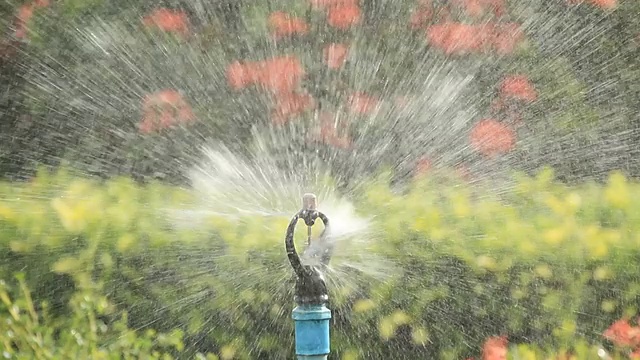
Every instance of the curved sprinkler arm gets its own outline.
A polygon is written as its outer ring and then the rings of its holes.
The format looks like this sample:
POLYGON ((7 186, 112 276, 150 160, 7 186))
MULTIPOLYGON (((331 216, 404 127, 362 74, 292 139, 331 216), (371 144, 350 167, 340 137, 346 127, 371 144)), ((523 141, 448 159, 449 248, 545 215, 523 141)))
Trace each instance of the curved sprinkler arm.
MULTIPOLYGON (((321 237, 326 238, 329 227, 329 221, 327 217, 316 210, 316 197, 312 194, 305 194, 303 198, 303 210, 294 215, 287 228, 285 239, 285 244, 288 258, 296 275, 295 295, 294 299, 297 305, 292 313, 292 317, 295 322, 295 347, 298 360, 321 360, 326 359, 330 351, 330 339, 329 322, 331 318, 331 312, 326 306, 328 299, 328 293, 324 277, 318 266, 303 265, 296 250, 294 242, 294 232, 299 219, 303 219, 308 228, 308 240, 307 244, 309 247, 311 240, 311 227, 315 224, 315 220, 319 218, 323 223, 325 228, 321 237)), ((328 247, 321 255, 321 266, 327 266, 331 256, 332 248, 328 247)))

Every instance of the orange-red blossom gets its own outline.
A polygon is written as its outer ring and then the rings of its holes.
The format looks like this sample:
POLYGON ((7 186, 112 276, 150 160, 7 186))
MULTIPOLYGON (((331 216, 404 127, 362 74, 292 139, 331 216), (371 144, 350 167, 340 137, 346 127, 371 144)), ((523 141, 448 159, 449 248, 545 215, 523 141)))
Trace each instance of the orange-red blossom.
POLYGON ((33 16, 35 9, 39 8, 43 8, 49 6, 50 4, 49 0, 36 0, 34 1, 23 5, 19 7, 16 15, 15 24, 15 37, 19 39, 27 39, 28 24, 33 16))
POLYGON ((483 119, 476 124, 471 131, 469 138, 470 144, 472 148, 487 157, 491 157, 511 151, 515 145, 515 132, 509 127, 494 119, 483 119))
MULTIPOLYGON (((487 339, 483 345, 482 352, 482 360, 507 360, 508 349, 507 347, 508 341, 506 336, 495 336, 487 339)), ((469 358, 471 359, 466 360, 473 360, 473 358, 469 358)))
POLYGON ((184 11, 167 9, 168 8, 158 8, 143 18, 143 24, 148 27, 154 27, 162 31, 179 34, 183 36, 188 34, 189 30, 189 23, 187 15, 184 11))
POLYGON ((328 9, 327 18, 327 23, 331 26, 340 29, 345 30, 359 23, 361 18, 361 11, 359 5, 336 5, 338 6, 333 6, 328 9))
POLYGON ((227 69, 227 80, 230 86, 235 90, 239 90, 255 84, 266 90, 276 94, 281 93, 293 93, 299 86, 305 74, 301 61, 296 56, 288 55, 255 62, 243 62, 236 61, 229 65, 227 69))
POLYGON ((327 12, 327 23, 334 28, 345 30, 359 23, 361 19, 361 11, 358 0, 311 0, 311 5, 317 9, 325 9, 327 12))
POLYGON ((275 38, 278 39, 296 34, 307 34, 309 30, 309 25, 303 20, 297 17, 292 16, 282 11, 276 11, 269 16, 268 23, 270 29, 275 38))
POLYGON ((507 76, 500 82, 500 94, 503 99, 510 99, 521 100, 527 102, 534 102, 537 98, 537 92, 534 86, 526 75, 516 74, 507 76))
POLYGON ((431 159, 426 156, 422 156, 417 162, 414 169, 414 176, 420 177, 425 175, 429 173, 433 167, 433 163, 431 159))
POLYGON ((449 55, 459 55, 482 52, 493 50, 502 55, 510 54, 514 51, 516 46, 524 39, 524 35, 518 24, 514 23, 497 23, 475 24, 467 24, 459 22, 447 21, 429 26, 426 33, 427 39, 431 45, 442 50, 449 55))
POLYGON ((492 337, 486 340, 483 347, 483 360, 506 360, 508 351, 507 348, 508 340, 504 335, 499 337, 492 337))
POLYGON ((318 141, 325 144, 330 145, 336 148, 346 149, 350 148, 352 143, 350 138, 346 132, 347 130, 347 124, 344 122, 338 122, 336 118, 333 114, 326 112, 321 112, 319 115, 319 123, 320 121, 319 131, 314 140, 318 141))
POLYGON ((362 114, 369 114, 373 112, 379 104, 381 102, 376 98, 361 92, 357 92, 348 97, 348 108, 350 112, 362 114))
POLYGON ((479 17, 483 15, 489 11, 492 11, 494 16, 498 17, 503 16, 506 9, 506 6, 504 0, 451 0, 453 3, 463 9, 466 15, 472 17, 479 17))
POLYGON ((279 94, 275 100, 275 106, 272 112, 272 123, 276 125, 282 125, 288 123, 292 117, 299 115, 306 111, 315 107, 315 101, 311 95, 304 93, 299 94, 297 93, 292 93, 288 94, 279 94))
POLYGON ((326 65, 331 69, 337 69, 341 67, 345 62, 348 55, 349 49, 348 45, 344 44, 337 43, 333 43, 324 47, 323 52, 323 59, 326 65))
POLYGON ((616 8, 618 4, 618 0, 568 0, 566 1, 570 4, 579 4, 585 2, 589 3, 597 7, 607 10, 611 10, 616 8))
POLYGON ((620 319, 612 324, 610 327, 603 332, 603 337, 610 341, 614 344, 619 347, 636 348, 640 347, 640 327, 631 325, 627 319, 620 319))
POLYGON ((183 97, 178 91, 171 89, 166 89, 146 96, 143 102, 143 116, 139 126, 140 131, 144 133, 149 133, 161 129, 172 127, 184 123, 192 122, 195 118, 191 106, 185 101, 183 97))

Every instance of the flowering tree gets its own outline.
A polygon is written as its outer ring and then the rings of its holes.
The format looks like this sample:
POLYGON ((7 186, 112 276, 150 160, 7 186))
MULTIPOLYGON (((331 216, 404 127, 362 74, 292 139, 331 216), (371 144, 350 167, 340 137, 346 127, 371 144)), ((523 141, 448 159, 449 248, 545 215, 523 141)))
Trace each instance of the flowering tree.
POLYGON ((25 160, 54 161, 63 156, 98 174, 125 172, 147 176, 180 177, 178 165, 197 155, 203 139, 217 139, 241 150, 259 134, 277 137, 281 152, 293 147, 325 152, 340 174, 366 172, 374 164, 393 164, 399 171, 414 169, 419 159, 429 159, 434 168, 444 165, 479 170, 502 163, 527 169, 551 163, 565 174, 587 175, 619 165, 610 162, 632 157, 633 135, 637 72, 630 71, 638 45, 638 22, 629 15, 638 7, 634 2, 596 1, 417 0, 395 1, 303 0, 219 2, 213 6, 194 1, 161 5, 152 2, 50 1, 36 0, 23 3, 7 17, 5 43, 17 50, 10 60, 26 71, 21 81, 28 86, 19 96, 19 103, 28 107, 6 129, 6 163, 25 168, 25 160), (362 161, 348 161, 356 153, 362 161), (547 23, 558 27, 551 32, 547 23))

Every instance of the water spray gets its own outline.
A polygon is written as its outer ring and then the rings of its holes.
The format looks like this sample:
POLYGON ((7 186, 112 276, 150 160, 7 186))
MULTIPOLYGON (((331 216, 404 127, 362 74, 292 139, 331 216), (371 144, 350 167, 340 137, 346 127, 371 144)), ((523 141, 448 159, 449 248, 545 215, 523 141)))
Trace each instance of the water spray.
POLYGON ((288 258, 297 278, 296 280, 294 300, 296 304, 291 316, 295 322, 295 347, 297 358, 301 360, 326 360, 330 350, 330 341, 329 322, 331 318, 331 312, 326 306, 328 299, 328 292, 322 269, 327 266, 332 254, 332 246, 328 243, 329 221, 325 215, 317 210, 317 197, 313 194, 304 194, 303 199, 303 207, 298 213, 294 215, 286 230, 285 243, 288 258), (307 230, 307 250, 311 249, 311 238, 312 228, 318 218, 324 223, 324 229, 318 240, 328 242, 320 247, 321 251, 316 251, 312 255, 320 260, 318 265, 303 265, 294 245, 294 232, 299 219, 304 220, 307 230))

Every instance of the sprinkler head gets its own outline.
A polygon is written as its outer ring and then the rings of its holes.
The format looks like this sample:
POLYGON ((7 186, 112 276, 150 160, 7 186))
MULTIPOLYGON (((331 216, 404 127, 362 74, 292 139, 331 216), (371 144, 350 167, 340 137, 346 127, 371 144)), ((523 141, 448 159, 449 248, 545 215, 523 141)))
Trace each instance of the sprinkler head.
POLYGON ((311 210, 315 211, 317 208, 317 198, 315 194, 309 193, 307 193, 303 195, 303 208, 301 209, 309 211, 311 210))
POLYGON ((314 225, 315 221, 318 216, 317 207, 317 196, 311 193, 308 193, 303 195, 302 203, 303 207, 300 213, 302 218, 307 226, 310 227, 314 225))
MULTIPOLYGON (((315 224, 315 220, 319 218, 323 223, 325 227, 324 231, 322 235, 324 237, 328 231, 329 221, 325 215, 317 210, 317 197, 313 194, 304 194, 302 201, 302 208, 292 219, 288 226, 285 238, 285 245, 288 257, 297 277, 295 289, 295 301, 299 304, 325 304, 328 300, 328 294, 325 280, 319 266, 303 265, 295 248, 293 239, 296 225, 299 219, 303 219, 308 228, 308 245, 310 244, 311 238, 311 227, 315 224)), ((330 256, 330 252, 326 251, 322 256, 323 262, 323 266, 328 263, 330 256)))

